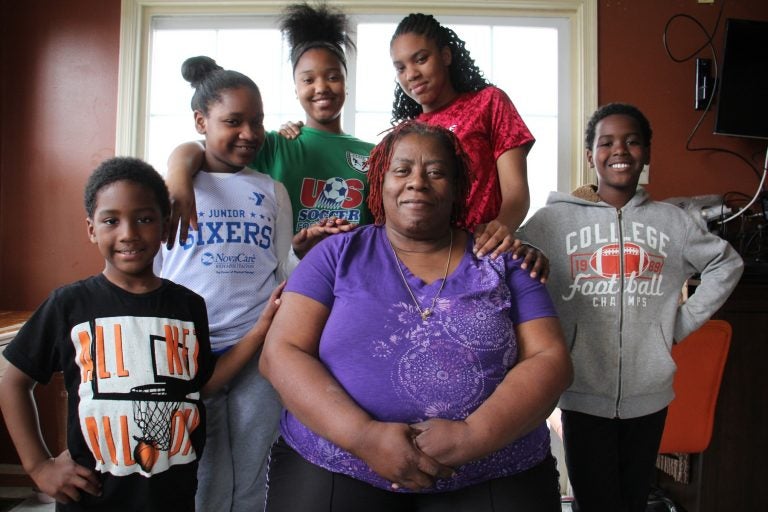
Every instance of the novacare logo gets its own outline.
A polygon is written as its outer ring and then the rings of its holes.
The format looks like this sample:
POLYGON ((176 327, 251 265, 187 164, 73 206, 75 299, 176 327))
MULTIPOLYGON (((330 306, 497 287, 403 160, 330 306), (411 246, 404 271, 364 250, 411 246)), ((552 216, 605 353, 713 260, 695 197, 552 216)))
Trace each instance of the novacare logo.
POLYGON ((234 255, 229 255, 221 253, 215 254, 206 251, 201 257, 201 263, 204 265, 209 266, 213 264, 226 263, 256 263, 256 256, 242 253, 234 255))

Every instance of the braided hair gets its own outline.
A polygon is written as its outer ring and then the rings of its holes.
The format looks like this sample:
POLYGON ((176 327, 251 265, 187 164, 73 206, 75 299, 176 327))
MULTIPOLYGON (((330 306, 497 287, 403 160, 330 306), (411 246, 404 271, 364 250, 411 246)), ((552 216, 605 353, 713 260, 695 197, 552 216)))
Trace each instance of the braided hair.
POLYGON ((289 4, 284 10, 279 23, 280 28, 290 47, 290 58, 294 71, 300 58, 307 50, 315 48, 322 48, 327 50, 337 57, 346 70, 347 66, 345 50, 355 51, 356 47, 349 35, 351 33, 348 19, 341 10, 330 7, 322 1, 314 6, 304 3, 289 4))
POLYGON ((210 105, 221 100, 221 91, 243 87, 250 89, 260 96, 259 89, 252 79, 239 72, 231 70, 225 70, 211 58, 206 56, 198 56, 185 59, 181 70, 183 78, 191 84, 195 91, 191 101, 191 107, 193 111, 200 111, 204 116, 208 116, 210 105))
MULTIPOLYGON (((455 90, 459 93, 473 91, 478 91, 492 85, 484 76, 482 72, 475 63, 465 46, 465 42, 452 30, 442 25, 431 15, 413 13, 405 17, 398 25, 391 40, 390 46, 398 36, 410 33, 421 35, 434 41, 439 49, 447 47, 451 50, 452 59, 449 69, 449 79, 455 90)), ((415 118, 423 112, 423 107, 406 94, 400 85, 396 83, 391 123, 394 124, 402 120, 415 118)))
POLYGON ((448 151, 451 156, 454 169, 453 181, 454 193, 454 202, 451 214, 451 226, 464 226, 468 212, 467 200, 472 178, 468 159, 454 133, 445 128, 413 120, 407 120, 390 129, 381 141, 372 150, 367 162, 368 170, 367 174, 369 185, 368 205, 376 225, 383 225, 386 219, 383 204, 383 197, 382 193, 384 178, 392 161, 397 143, 406 136, 413 134, 432 137, 438 140, 448 151))

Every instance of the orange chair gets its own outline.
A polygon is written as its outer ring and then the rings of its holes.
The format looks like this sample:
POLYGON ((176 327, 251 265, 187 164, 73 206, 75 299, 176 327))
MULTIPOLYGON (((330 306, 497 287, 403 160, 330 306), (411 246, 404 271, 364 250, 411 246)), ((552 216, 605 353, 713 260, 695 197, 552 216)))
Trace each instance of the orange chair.
POLYGON ((675 396, 669 407, 659 453, 698 453, 704 451, 710 443, 713 428, 715 408, 732 333, 731 325, 727 321, 711 320, 672 348, 672 356, 677 366, 673 384, 675 396))

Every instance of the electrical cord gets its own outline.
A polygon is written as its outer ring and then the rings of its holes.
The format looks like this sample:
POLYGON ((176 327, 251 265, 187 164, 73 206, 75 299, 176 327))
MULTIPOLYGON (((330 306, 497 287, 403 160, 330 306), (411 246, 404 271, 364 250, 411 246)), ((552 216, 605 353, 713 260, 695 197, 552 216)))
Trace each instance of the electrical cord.
MULTIPOLYGON (((702 114, 690 133, 686 141, 685 149, 689 151, 709 151, 725 153, 739 158, 752 170, 756 177, 760 178, 760 174, 755 165, 742 155, 734 151, 719 147, 693 147, 692 140, 709 112, 711 108, 719 82, 719 70, 716 50, 713 44, 713 40, 720 25, 726 1, 722 1, 712 32, 708 32, 701 22, 689 14, 680 13, 671 16, 665 25, 663 33, 663 43, 666 53, 673 62, 684 63, 695 57, 705 48, 709 48, 712 54, 714 81, 711 94, 702 114), (684 57, 678 57, 674 56, 668 43, 668 33, 673 22, 679 19, 692 21, 701 31, 705 37, 705 42, 695 50, 684 57)), ((762 177, 761 186, 763 182, 765 176, 762 177)))
POLYGON ((764 185, 768 171, 768 146, 766 149, 766 153, 762 176, 757 190, 754 196, 749 203, 736 213, 730 217, 726 219, 718 222, 720 224, 724 224, 731 221, 736 218, 740 216, 752 206, 762 194, 764 185))

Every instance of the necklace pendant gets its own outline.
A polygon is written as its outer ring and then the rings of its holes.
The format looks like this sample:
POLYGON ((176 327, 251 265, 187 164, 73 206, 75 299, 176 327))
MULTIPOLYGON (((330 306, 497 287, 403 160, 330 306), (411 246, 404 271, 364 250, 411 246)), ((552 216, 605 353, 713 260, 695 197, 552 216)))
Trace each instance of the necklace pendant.
POLYGON ((450 241, 448 251, 448 256, 441 284, 437 292, 432 300, 430 308, 421 309, 420 304, 413 292, 404 274, 396 250, 385 233, 385 238, 391 249, 395 262, 396 266, 404 285, 422 319, 422 322, 426 322, 431 315, 446 282, 451 263, 451 258, 453 250, 453 231, 451 228, 450 233, 450 241))

